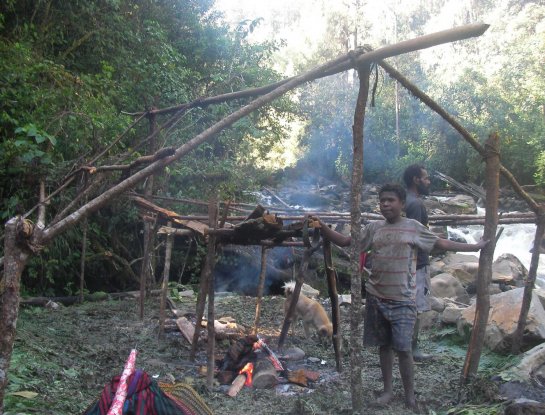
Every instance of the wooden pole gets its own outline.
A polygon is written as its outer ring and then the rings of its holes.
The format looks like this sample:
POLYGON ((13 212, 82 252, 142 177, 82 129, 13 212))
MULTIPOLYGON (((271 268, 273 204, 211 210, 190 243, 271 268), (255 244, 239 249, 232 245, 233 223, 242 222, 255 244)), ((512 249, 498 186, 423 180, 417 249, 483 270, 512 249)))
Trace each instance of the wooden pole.
POLYGON ((195 330, 192 343, 191 345, 190 360, 193 361, 195 360, 196 350, 198 342, 206 301, 208 290, 208 279, 211 274, 207 269, 208 261, 205 261, 204 267, 201 272, 198 295, 197 297, 195 330))
MULTIPOLYGON (((216 237, 210 234, 208 242, 207 263, 206 267, 208 275, 208 306, 207 329, 208 334, 207 355, 207 375, 206 380, 207 388, 211 389, 213 385, 215 366, 215 329, 214 325, 215 317, 214 309, 215 289, 213 270, 215 265, 216 245, 216 237)), ((209 226, 213 228, 217 227, 218 219, 218 208, 216 198, 211 198, 209 206, 209 226)))
POLYGON ((83 229, 82 234, 82 243, 80 263, 80 274, 79 295, 79 302, 83 304, 84 298, 85 272, 85 268, 87 245, 88 218, 85 218, 82 225, 83 229))
POLYGON ((337 275, 333 266, 332 257, 331 242, 325 238, 323 241, 323 250, 326 274, 327 278, 329 297, 330 297, 332 313, 333 339, 332 337, 336 363, 336 368, 338 372, 342 372, 341 349, 341 343, 342 337, 340 319, 340 313, 337 289, 337 275))
POLYGON ((303 254, 300 267, 295 279, 296 283, 292 295, 290 305, 287 312, 285 316, 278 343, 278 348, 282 349, 290 326, 292 322, 298 300, 303 283, 304 279, 304 275, 306 274, 308 267, 310 258, 314 250, 314 248, 308 247, 303 251, 303 254))
POLYGON ((365 112, 369 88, 370 64, 365 64, 358 69, 359 81, 359 92, 355 108, 353 130, 353 164, 351 180, 351 195, 350 202, 351 224, 351 288, 350 341, 351 390, 352 404, 352 411, 363 413, 363 388, 362 377, 363 349, 362 336, 363 331, 362 294, 362 276, 359 267, 361 224, 361 214, 360 210, 363 178, 364 128, 365 112))
MULTIPOLYGON (((171 258, 174 235, 168 232, 166 240, 165 253, 165 259, 161 291, 160 308, 160 316, 159 337, 162 338, 164 334, 164 329, 166 314, 165 312, 166 308, 166 302, 168 290, 169 276, 170 272, 171 258)), ((171 227, 171 222, 168 222, 168 226, 171 227)))
POLYGON ((538 215, 537 225, 533 244, 534 248, 532 254, 528 276, 525 282, 523 296, 519 318, 516 329, 513 336, 513 341, 511 351, 514 355, 520 353, 524 331, 529 310, 531 304, 532 294, 534 288, 539 262, 540 248, 541 242, 545 234, 545 212, 541 206, 538 215))
POLYGON ((476 375, 483 346, 485 333, 489 315, 490 301, 489 287, 492 276, 492 264, 496 241, 496 233, 498 217, 499 177, 500 156, 499 149, 499 136, 493 132, 485 143, 486 157, 486 178, 485 223, 483 239, 490 241, 480 252, 476 292, 477 290, 476 308, 473 327, 461 378, 463 384, 476 375))
POLYGON ((256 305, 253 334, 257 335, 259 323, 261 306, 262 299, 264 290, 264 286, 266 277, 267 253, 267 249, 265 246, 261 246, 261 268, 259 278, 259 283, 257 293, 256 305))

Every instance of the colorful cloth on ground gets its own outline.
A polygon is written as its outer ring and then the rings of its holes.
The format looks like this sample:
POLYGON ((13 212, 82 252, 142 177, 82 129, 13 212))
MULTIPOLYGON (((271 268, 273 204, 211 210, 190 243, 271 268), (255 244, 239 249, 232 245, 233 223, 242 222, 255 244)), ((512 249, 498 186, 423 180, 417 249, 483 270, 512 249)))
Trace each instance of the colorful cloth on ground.
MULTIPOLYGON (((204 415, 213 414, 203 401, 199 402, 200 406, 196 405, 192 402, 187 402, 170 393, 168 394, 163 391, 155 381, 150 378, 146 372, 137 369, 127 380, 128 385, 127 392, 127 397, 123 406, 122 415, 204 415)), ((113 399, 120 382, 120 376, 115 376, 109 384, 105 386, 99 399, 86 410, 82 415, 106 415, 113 402, 113 399)), ((198 394, 189 387, 193 392, 193 395, 198 397, 198 394)))
POLYGON ((123 408, 127 394, 127 380, 129 376, 133 374, 135 370, 135 366, 137 351, 134 349, 132 349, 124 368, 111 406, 107 414, 108 415, 122 415, 123 408))

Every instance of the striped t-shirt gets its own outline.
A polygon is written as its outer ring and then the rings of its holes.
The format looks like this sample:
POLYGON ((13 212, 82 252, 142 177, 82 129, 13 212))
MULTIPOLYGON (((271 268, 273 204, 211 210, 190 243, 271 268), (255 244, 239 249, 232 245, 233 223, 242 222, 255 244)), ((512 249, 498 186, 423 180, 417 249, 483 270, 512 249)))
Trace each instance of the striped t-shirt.
POLYGON ((399 301, 414 301, 416 294, 416 252, 417 248, 427 252, 431 251, 438 237, 417 221, 401 217, 399 221, 393 224, 386 221, 380 221, 372 222, 362 230, 362 251, 371 250, 371 275, 366 283, 366 290, 371 294, 381 298, 399 301))

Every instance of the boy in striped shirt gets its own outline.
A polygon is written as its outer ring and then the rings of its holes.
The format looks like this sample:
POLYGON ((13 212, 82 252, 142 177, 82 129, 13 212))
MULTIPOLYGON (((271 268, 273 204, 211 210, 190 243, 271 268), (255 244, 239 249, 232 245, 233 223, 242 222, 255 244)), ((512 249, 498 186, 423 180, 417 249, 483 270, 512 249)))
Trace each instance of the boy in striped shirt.
MULTIPOLYGON (((482 240, 475 244, 460 243, 438 237, 417 221, 401 216, 407 193, 399 184, 385 184, 379 191, 380 210, 385 220, 372 222, 362 230, 361 251, 371 250, 371 274, 365 285, 366 291, 366 301, 363 338, 365 346, 378 346, 380 363, 384 386, 384 390, 376 403, 381 406, 388 404, 393 398, 393 373, 394 351, 398 356, 400 373, 404 389, 405 403, 408 408, 417 410, 414 391, 414 368, 411 347, 413 330, 417 315, 416 306, 416 253, 418 248, 428 252, 434 247, 444 250, 462 252, 479 251, 489 242, 482 240)), ((340 246, 349 246, 352 239, 322 225, 323 237, 340 246)))

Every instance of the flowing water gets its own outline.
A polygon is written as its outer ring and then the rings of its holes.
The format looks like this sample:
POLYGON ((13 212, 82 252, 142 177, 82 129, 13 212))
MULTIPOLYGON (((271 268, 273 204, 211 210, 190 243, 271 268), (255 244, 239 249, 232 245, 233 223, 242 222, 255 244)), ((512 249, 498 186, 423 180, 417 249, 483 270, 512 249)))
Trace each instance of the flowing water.
MULTIPOLYGON (((532 248, 535 235, 536 226, 533 224, 510 224, 508 225, 498 225, 498 228, 503 227, 504 229, 496 245, 494 256, 494 260, 498 258, 501 254, 508 253, 512 254, 517 257, 528 270, 530 266, 531 256, 530 248, 532 248)), ((463 238, 469 243, 474 243, 479 240, 483 233, 483 226, 468 226, 455 228, 448 227, 449 237, 463 238)), ((545 289, 545 253, 540 258, 537 272, 536 285, 545 289)), ((484 210, 480 209, 478 214, 484 214, 484 210)))

